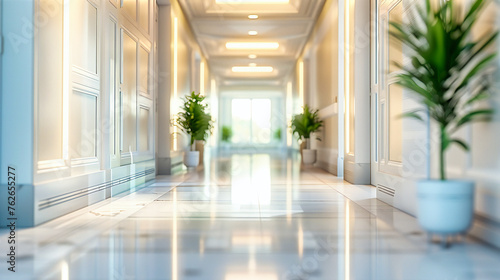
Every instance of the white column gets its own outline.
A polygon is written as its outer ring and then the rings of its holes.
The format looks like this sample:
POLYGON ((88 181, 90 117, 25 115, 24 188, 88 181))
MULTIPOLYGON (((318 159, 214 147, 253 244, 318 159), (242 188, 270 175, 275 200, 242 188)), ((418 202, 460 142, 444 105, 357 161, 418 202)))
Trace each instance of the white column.
POLYGON ((157 103, 158 117, 157 141, 158 145, 157 162, 157 170, 160 175, 170 174, 171 163, 170 154, 171 141, 170 134, 170 111, 171 89, 171 68, 171 32, 172 28, 171 23, 171 5, 164 6, 159 6, 158 25, 158 66, 159 70, 158 79, 158 99, 157 103))
POLYGON ((33 224, 33 184, 34 162, 33 157, 34 137, 34 33, 38 25, 33 18, 35 6, 34 1, 2 1, 2 12, 1 17, 2 23, 3 49, 1 65, 1 112, 0 123, 1 136, 0 169, 0 183, 2 187, 0 193, 0 208, 5 210, 0 212, 1 222, 5 223, 7 208, 6 187, 8 180, 7 170, 9 166, 15 168, 16 196, 16 213, 18 226, 27 226, 33 224))

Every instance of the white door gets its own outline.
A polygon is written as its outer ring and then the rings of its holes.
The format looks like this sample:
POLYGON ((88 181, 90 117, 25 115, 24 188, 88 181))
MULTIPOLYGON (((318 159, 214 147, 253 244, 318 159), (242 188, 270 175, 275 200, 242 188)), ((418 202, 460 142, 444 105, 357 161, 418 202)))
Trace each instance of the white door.
POLYGON ((392 199, 403 181, 401 175, 402 171, 403 153, 402 120, 399 116, 403 111, 403 90, 394 83, 394 75, 399 69, 391 62, 396 61, 403 65, 403 47, 401 43, 389 36, 389 21, 402 21, 403 17, 413 0, 387 0, 379 3, 375 0, 375 5, 379 8, 375 11, 376 23, 372 30, 376 38, 372 47, 372 85, 371 95, 372 133, 371 178, 372 182, 377 188, 377 197, 393 205, 392 199))

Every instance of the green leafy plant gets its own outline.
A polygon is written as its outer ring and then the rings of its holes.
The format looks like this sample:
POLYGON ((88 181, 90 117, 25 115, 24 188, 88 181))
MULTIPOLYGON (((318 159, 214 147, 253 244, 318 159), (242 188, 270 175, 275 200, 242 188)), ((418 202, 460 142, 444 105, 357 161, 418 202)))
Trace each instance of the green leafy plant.
POLYGON ((200 94, 201 93, 196 94, 193 92, 184 98, 183 97, 184 103, 181 107, 181 112, 179 112, 175 121, 175 125, 181 129, 182 131, 190 136, 190 145, 191 149, 194 149, 193 145, 195 140, 206 140, 213 128, 213 123, 211 115, 206 112, 208 105, 203 103, 205 97, 200 94))
MULTIPOLYGON (((312 111, 308 105, 304 105, 303 109, 303 113, 292 116, 291 128, 293 134, 297 134, 299 139, 310 139, 311 134, 320 130, 323 125, 323 121, 319 119, 318 112, 319 110, 312 111)), ((318 140, 322 140, 318 137, 317 138, 318 140)))
POLYGON ((440 128, 440 146, 439 163, 441 180, 446 180, 445 165, 445 153, 451 144, 457 144, 465 150, 469 151, 469 146, 461 139, 453 138, 452 134, 465 125, 477 121, 488 120, 494 112, 492 109, 475 109, 474 104, 488 97, 491 83, 486 77, 490 64, 497 55, 488 48, 496 39, 499 33, 493 32, 487 36, 476 40, 472 38, 471 31, 478 21, 479 16, 487 1, 483 0, 474 0, 469 8, 464 13, 462 7, 452 0, 440 2, 439 6, 432 6, 430 1, 426 0, 425 8, 417 5, 417 11, 414 15, 415 22, 406 24, 391 22, 390 35, 408 48, 410 65, 404 65, 393 63, 402 70, 396 75, 396 83, 401 86, 410 90, 417 94, 424 108, 403 114, 403 117, 410 117, 424 122, 424 115, 428 115, 440 128))
POLYGON ((275 130, 274 133, 274 138, 277 140, 281 140, 282 131, 281 128, 279 128, 275 130))
POLYGON ((222 129, 222 135, 221 140, 224 142, 230 142, 230 140, 233 134, 231 127, 225 126, 223 126, 222 129))

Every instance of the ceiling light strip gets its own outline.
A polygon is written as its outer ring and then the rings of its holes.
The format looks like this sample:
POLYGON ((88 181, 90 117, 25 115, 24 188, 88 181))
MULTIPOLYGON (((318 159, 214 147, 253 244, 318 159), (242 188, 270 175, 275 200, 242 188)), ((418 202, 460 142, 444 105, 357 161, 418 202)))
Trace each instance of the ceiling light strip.
POLYGON ((273 72, 274 68, 270 66, 235 66, 231 68, 233 72, 237 72, 242 73, 240 72, 253 73, 258 73, 256 72, 264 73, 268 73, 273 72))
POLYGON ((279 43, 275 42, 227 42, 226 44, 226 48, 229 49, 274 49, 274 50, 279 48, 279 43))

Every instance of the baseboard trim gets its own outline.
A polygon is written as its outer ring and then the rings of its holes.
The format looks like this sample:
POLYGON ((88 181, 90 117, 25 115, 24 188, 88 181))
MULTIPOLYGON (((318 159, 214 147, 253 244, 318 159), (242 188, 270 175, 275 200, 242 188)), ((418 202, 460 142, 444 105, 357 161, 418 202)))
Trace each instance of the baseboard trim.
POLYGON ((315 165, 316 166, 336 176, 337 176, 338 172, 337 165, 335 164, 330 163, 322 161, 318 161, 315 165))
MULTIPOLYGON (((17 223, 18 227, 31 227, 36 226, 77 210, 125 192, 133 192, 137 190, 147 182, 155 178, 155 164, 154 160, 150 160, 137 163, 77 176, 63 178, 49 182, 32 185, 25 185, 19 186, 17 194, 17 204, 22 205, 16 213, 17 223)), ((0 212, 0 218, 5 220, 7 218, 4 214, 0 212)), ((7 199, 1 199, 0 204, 3 208, 3 203, 7 199)), ((4 195, 0 193, 0 199, 4 195)))
POLYGON ((371 184, 370 171, 371 173, 371 167, 370 163, 357 163, 351 162, 346 160, 344 163, 344 180, 345 180, 350 183, 355 184, 371 184))
POLYGON ((122 184, 127 183, 133 180, 141 178, 154 173, 156 169, 151 168, 146 170, 138 172, 134 174, 110 181, 95 185, 83 188, 72 192, 66 193, 52 197, 39 201, 38 206, 38 210, 43 210, 55 206, 59 204, 68 202, 83 196, 87 196, 94 193, 115 187, 122 184))
POLYGON ((476 214, 474 222, 472 227, 470 231, 470 235, 485 242, 494 246, 500 249, 500 223, 491 219, 480 214, 476 214))

